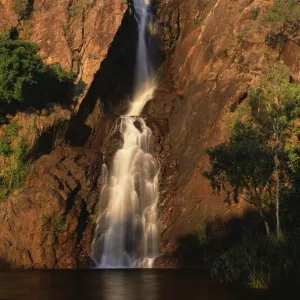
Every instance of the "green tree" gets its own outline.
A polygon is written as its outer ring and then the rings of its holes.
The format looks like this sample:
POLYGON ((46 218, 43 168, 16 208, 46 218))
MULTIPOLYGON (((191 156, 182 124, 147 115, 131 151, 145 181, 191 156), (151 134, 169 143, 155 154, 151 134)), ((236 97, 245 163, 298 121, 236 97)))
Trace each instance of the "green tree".
POLYGON ((259 84, 254 88, 250 90, 250 98, 252 109, 252 113, 254 117, 254 122, 260 126, 265 134, 268 138, 268 143, 272 145, 272 151, 274 159, 276 184, 276 227, 278 235, 281 229, 279 212, 280 210, 280 197, 282 184, 281 182, 285 176, 286 149, 286 145, 291 135, 291 130, 297 117, 300 106, 300 86, 290 82, 289 70, 280 62, 267 64, 263 71, 259 84))
POLYGON ((271 176, 274 170, 274 162, 271 149, 265 142, 265 137, 261 132, 260 128, 256 128, 249 124, 238 121, 234 125, 228 142, 207 150, 212 167, 210 171, 204 174, 211 182, 212 188, 219 192, 222 190, 226 192, 226 201, 237 201, 241 198, 245 201, 255 206, 258 210, 264 222, 267 235, 270 233, 269 225, 265 213, 265 209, 270 200, 273 183, 271 176))
POLYGON ((62 100, 68 98, 69 89, 72 85, 74 74, 66 72, 57 64, 45 66, 41 58, 38 54, 39 48, 37 45, 18 40, 12 40, 8 35, 0 35, 0 104, 3 111, 8 108, 14 108, 21 105, 25 107, 32 105, 41 105, 47 102, 59 99, 62 100))
POLYGON ((292 185, 291 174, 295 176, 300 169, 299 147, 292 147, 293 143, 291 140, 297 130, 295 123, 300 114, 300 86, 290 82, 289 71, 281 62, 267 64, 263 71, 259 84, 250 90, 250 115, 246 116, 235 122, 228 141, 214 148, 208 150, 209 157, 211 164, 211 171, 204 174, 211 182, 212 187, 219 192, 223 190, 227 191, 227 197, 241 198, 257 207, 264 222, 268 236, 270 231, 265 215, 265 208, 273 208, 275 202, 276 227, 278 236, 281 230, 280 221, 280 199, 285 197, 292 185), (296 168, 297 172, 292 171, 292 167, 296 168))
POLYGON ((298 34, 300 27, 300 4, 299 0, 274 0, 274 4, 268 12, 262 17, 263 24, 270 24, 270 32, 266 39, 267 43, 275 45, 275 44, 283 46, 287 40, 291 40, 297 43, 299 42, 299 34, 298 34))
POLYGON ((37 45, 17 40, 16 41, 12 40, 6 35, 1 35, 0 38, 0 102, 4 103, 21 102, 29 101, 26 96, 29 88, 38 84, 38 79, 39 75, 44 74, 46 70, 42 61, 38 54, 39 48, 37 45))

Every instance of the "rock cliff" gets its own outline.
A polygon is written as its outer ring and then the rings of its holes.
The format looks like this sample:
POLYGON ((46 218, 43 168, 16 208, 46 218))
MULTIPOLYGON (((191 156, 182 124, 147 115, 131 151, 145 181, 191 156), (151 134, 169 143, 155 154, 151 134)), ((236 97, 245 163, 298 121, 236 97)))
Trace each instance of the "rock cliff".
MULTIPOLYGON (((24 189, 0 204, 0 256, 4 262, 16 267, 71 267, 86 266, 89 262, 90 245, 94 226, 94 216, 101 186, 101 165, 104 159, 108 163, 120 143, 120 138, 113 130, 116 119, 114 114, 119 114, 131 89, 134 59, 133 49, 135 24, 131 11, 130 1, 113 0, 105 1, 63 0, 56 2, 48 0, 35 0, 31 17, 27 20, 22 20, 11 10, 13 0, 1 0, 0 12, 2 32, 16 28, 20 38, 39 43, 44 61, 49 64, 59 62, 65 69, 74 71, 77 76, 72 118, 66 137, 66 143, 34 161, 34 167, 27 177, 24 189)), ((272 5, 272 0, 242 0, 238 1, 216 0, 207 1, 155 0, 154 5, 157 15, 157 29, 164 58, 158 70, 158 87, 155 97, 145 108, 143 114, 154 133, 154 148, 162 169, 160 214, 161 220, 161 248, 163 255, 159 266, 181 266, 180 257, 181 241, 199 230, 200 224, 217 222, 221 224, 235 217, 242 217, 250 209, 243 203, 230 207, 224 203, 224 197, 213 194, 208 181, 202 175, 208 166, 205 150, 225 140, 227 136, 227 122, 241 102, 246 101, 249 87, 256 82, 266 59, 273 57, 282 59, 290 69, 293 80, 300 80, 299 74, 300 66, 299 32, 280 46, 271 42, 272 28, 267 25, 262 26, 258 18, 272 5)))
MULTIPOLYGON (((244 0, 233 2, 224 0, 202 1, 191 1, 172 0, 157 2, 160 33, 166 58, 160 72, 160 84, 155 99, 146 106, 145 114, 158 119, 167 119, 170 137, 171 161, 162 163, 167 169, 176 165, 178 179, 175 184, 168 184, 168 177, 163 177, 162 190, 168 190, 163 195, 161 204, 162 222, 162 246, 165 254, 181 247, 181 241, 200 232, 202 224, 216 223, 220 226, 234 218, 242 218, 252 209, 241 203, 230 207, 224 201, 225 197, 214 195, 211 189, 209 181, 202 176, 207 169, 208 163, 205 150, 224 141, 227 136, 227 124, 240 103, 247 100, 248 88, 258 80, 264 62, 269 59, 281 59, 290 69, 293 80, 299 80, 299 62, 300 54, 299 41, 300 35, 299 28, 290 35, 286 32, 286 43, 279 45, 269 41, 279 33, 271 25, 263 24, 261 18, 272 5, 274 1, 262 0, 244 0)), ((169 171, 174 175, 174 171, 169 171)))

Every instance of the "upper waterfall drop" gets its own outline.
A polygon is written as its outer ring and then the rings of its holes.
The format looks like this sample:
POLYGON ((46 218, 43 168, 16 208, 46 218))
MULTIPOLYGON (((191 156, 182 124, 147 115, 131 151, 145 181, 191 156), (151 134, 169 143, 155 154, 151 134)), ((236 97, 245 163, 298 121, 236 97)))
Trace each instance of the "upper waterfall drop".
POLYGON ((135 13, 135 17, 137 21, 138 25, 138 33, 137 56, 135 77, 135 81, 133 99, 130 104, 129 110, 126 112, 125 116, 138 116, 141 114, 142 110, 148 101, 151 100, 156 89, 156 83, 153 72, 154 72, 152 64, 149 55, 147 47, 146 36, 146 31, 147 25, 153 21, 153 15, 150 9, 151 1, 149 0, 134 0, 135 13))
POLYGON ((103 169, 104 184, 101 192, 100 201, 101 208, 98 213, 97 224, 92 245, 92 257, 98 267, 103 268, 146 267, 151 267, 155 258, 158 254, 158 213, 160 166, 158 162, 151 154, 151 143, 152 133, 143 118, 138 117, 146 103, 152 98, 156 88, 151 60, 148 51, 146 39, 147 35, 146 28, 153 18, 149 0, 134 0, 135 15, 138 25, 138 40, 136 66, 135 85, 133 99, 127 112, 118 122, 117 127, 123 138, 122 148, 116 152, 110 170, 104 164, 103 169))

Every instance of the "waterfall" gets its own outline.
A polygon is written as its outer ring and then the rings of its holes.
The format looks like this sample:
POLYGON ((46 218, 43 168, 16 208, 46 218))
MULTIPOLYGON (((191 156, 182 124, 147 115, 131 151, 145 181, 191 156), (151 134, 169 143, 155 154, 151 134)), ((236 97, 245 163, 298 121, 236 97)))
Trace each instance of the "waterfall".
POLYGON ((92 257, 98 267, 103 268, 146 267, 151 267, 155 258, 158 254, 158 216, 157 209, 159 197, 159 183, 160 171, 159 164, 151 154, 151 144, 152 132, 147 126, 144 119, 139 116, 146 103, 152 98, 156 87, 153 73, 153 69, 148 50, 146 39, 147 35, 146 29, 152 20, 152 16, 150 8, 150 0, 134 0, 135 15, 138 25, 138 40, 135 85, 133 99, 127 112, 118 122, 117 127, 123 138, 122 148, 117 151, 113 160, 110 171, 105 164, 103 168, 104 183, 100 198, 100 205, 94 237, 92 244, 92 257))

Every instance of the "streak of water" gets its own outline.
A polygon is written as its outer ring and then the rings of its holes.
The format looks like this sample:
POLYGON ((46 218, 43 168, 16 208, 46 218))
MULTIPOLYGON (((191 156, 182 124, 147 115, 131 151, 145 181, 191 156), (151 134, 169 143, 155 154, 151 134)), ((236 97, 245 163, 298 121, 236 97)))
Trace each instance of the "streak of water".
POLYGON ((153 72, 147 49, 146 36, 146 28, 148 23, 152 21, 152 16, 150 10, 150 0, 134 0, 135 10, 135 16, 139 26, 137 57, 136 69, 135 90, 134 96, 127 113, 120 120, 118 128, 123 138, 123 147, 115 154, 111 170, 108 171, 106 166, 102 167, 105 178, 105 183, 101 193, 100 202, 107 204, 105 209, 99 211, 94 238, 92 245, 92 256, 99 267, 104 268, 145 267, 151 267, 155 258, 158 254, 158 221, 157 206, 159 198, 159 164, 151 154, 150 148, 152 133, 147 126, 143 118, 138 117, 146 103, 152 98, 156 87, 152 76, 153 72))

